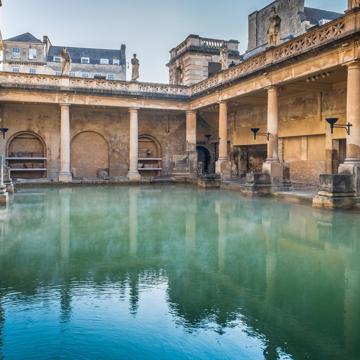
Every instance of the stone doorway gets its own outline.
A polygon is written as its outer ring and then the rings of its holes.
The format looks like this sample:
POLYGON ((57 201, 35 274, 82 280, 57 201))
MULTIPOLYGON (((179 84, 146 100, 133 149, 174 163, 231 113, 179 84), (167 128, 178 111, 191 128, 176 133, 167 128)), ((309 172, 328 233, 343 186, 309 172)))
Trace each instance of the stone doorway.
POLYGON ((207 174, 210 172, 210 168, 211 156, 209 151, 206 147, 202 146, 197 146, 198 162, 198 170, 200 175, 203 174, 207 174))
POLYGON ((266 161, 267 155, 267 145, 254 145, 250 146, 240 146, 241 152, 241 168, 246 169, 246 173, 253 172, 262 172, 263 163, 266 161))

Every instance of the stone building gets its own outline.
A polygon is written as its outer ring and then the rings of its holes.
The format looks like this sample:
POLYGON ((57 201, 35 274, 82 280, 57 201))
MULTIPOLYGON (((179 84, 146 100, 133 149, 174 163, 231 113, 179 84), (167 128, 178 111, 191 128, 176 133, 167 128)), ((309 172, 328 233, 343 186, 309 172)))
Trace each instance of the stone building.
POLYGON ((239 43, 236 39, 227 41, 223 40, 204 38, 197 35, 190 35, 181 43, 170 51, 170 60, 167 66, 169 67, 169 76, 170 84, 185 85, 191 85, 208 78, 222 70, 221 58, 222 48, 227 51, 227 57, 226 62, 228 67, 238 64, 240 62, 239 43))
POLYGON ((275 8, 281 20, 281 29, 280 36, 281 42, 287 41, 303 34, 308 30, 315 26, 320 26, 341 16, 341 14, 334 12, 307 7, 305 5, 305 0, 276 0, 260 10, 256 11, 249 15, 248 26, 248 48, 245 57, 248 57, 254 54, 262 51, 267 47, 268 43, 267 34, 269 26, 269 20, 272 8, 275 8))
MULTIPOLYGON (((53 46, 49 38, 45 35, 42 40, 38 39, 30 33, 26 33, 2 41, 3 53, 3 58, 1 70, 7 72, 38 74, 57 75, 61 75, 61 52, 64 47, 57 46, 53 46)), ((96 78, 101 78, 111 80, 126 80, 126 48, 123 44, 119 50, 113 50, 86 48, 66 47, 71 59, 71 70, 69 75, 73 77, 96 78)))
POLYGON ((0 72, 0 128, 9 128, 3 148, 14 179, 28 178, 67 182, 74 180, 100 179, 114 181, 138 180, 151 178, 192 179, 204 172, 217 173, 224 179, 238 178, 250 172, 266 172, 276 186, 288 176, 294 186, 316 186, 322 173, 334 174, 346 172, 353 175, 360 195, 360 69, 360 7, 352 3, 351 7, 336 19, 310 28, 306 32, 276 46, 264 48, 258 53, 241 61, 237 50, 237 42, 227 42, 227 54, 239 63, 209 76, 209 59, 219 63, 224 41, 216 42, 211 50, 192 45, 192 40, 200 44, 202 39, 190 36, 179 55, 173 50, 174 61, 169 63, 173 77, 177 60, 189 58, 181 83, 191 82, 191 76, 195 77, 194 83, 186 85, 114 81, 98 79, 4 72, 0 72), (337 127, 331 131, 327 118, 337 118, 337 127), (196 63, 191 56, 203 58, 196 63), (347 131, 346 123, 351 123, 351 131, 347 131), (259 129, 255 138, 253 129, 259 129))

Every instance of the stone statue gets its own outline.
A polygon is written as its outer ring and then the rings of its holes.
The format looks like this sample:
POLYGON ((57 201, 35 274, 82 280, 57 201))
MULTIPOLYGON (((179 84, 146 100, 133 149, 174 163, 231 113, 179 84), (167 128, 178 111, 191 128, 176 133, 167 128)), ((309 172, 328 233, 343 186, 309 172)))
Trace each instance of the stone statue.
POLYGON ((229 57, 229 50, 226 44, 223 44, 220 50, 220 58, 221 70, 225 70, 228 69, 229 57))
POLYGON ((267 33, 268 39, 268 46, 276 46, 280 44, 281 19, 277 13, 276 8, 272 7, 271 11, 271 15, 269 21, 269 28, 267 33))
POLYGON ((349 10, 357 7, 360 7, 360 0, 348 0, 348 8, 349 10))
POLYGON ((61 52, 61 75, 64 76, 69 76, 69 75, 71 68, 71 58, 66 48, 63 48, 61 52))
POLYGON ((136 54, 134 54, 132 60, 131 59, 132 71, 132 76, 131 81, 137 81, 139 78, 139 70, 140 64, 136 54))

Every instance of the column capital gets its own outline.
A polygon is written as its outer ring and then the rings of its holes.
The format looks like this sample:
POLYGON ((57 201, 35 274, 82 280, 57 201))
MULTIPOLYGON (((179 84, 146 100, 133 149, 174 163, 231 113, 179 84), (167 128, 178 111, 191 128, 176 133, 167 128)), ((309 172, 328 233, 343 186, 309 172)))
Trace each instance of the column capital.
POLYGON ((59 106, 62 107, 66 107, 70 108, 71 104, 67 103, 59 103, 59 106))
POLYGON ((186 110, 186 114, 188 115, 192 115, 197 113, 197 110, 186 110))
POLYGON ((265 90, 269 91, 267 92, 274 91, 278 91, 279 87, 276 85, 271 85, 267 87, 265 87, 265 90))
POLYGON ((221 99, 223 100, 219 100, 218 103, 220 106, 222 104, 227 105, 228 104, 228 100, 221 99))
POLYGON ((130 107, 129 110, 130 114, 132 112, 138 112, 140 109, 140 107, 130 107))
POLYGON ((353 61, 346 63, 345 66, 346 66, 348 70, 356 69, 360 69, 360 60, 353 60, 353 61))

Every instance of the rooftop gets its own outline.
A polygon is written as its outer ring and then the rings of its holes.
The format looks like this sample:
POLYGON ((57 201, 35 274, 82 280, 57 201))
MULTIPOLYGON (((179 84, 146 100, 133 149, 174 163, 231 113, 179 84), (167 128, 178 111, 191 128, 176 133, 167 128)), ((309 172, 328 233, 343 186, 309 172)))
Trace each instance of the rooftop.
MULTIPOLYGON (((101 59, 108 59, 110 60, 115 59, 119 59, 121 65, 126 65, 126 57, 125 53, 126 49, 125 45, 121 45, 121 49, 117 50, 105 49, 85 48, 77 47, 65 47, 70 55, 71 59, 73 63, 81 63, 81 57, 88 57, 90 60, 90 64, 99 64, 101 59)), ((53 61, 53 56, 60 56, 63 46, 51 46, 48 53, 48 61, 53 61)))
POLYGON ((28 32, 5 40, 6 41, 20 42, 31 43, 37 43, 41 44, 43 42, 37 38, 33 35, 30 33, 28 32))

